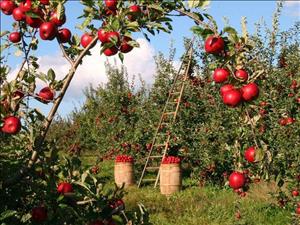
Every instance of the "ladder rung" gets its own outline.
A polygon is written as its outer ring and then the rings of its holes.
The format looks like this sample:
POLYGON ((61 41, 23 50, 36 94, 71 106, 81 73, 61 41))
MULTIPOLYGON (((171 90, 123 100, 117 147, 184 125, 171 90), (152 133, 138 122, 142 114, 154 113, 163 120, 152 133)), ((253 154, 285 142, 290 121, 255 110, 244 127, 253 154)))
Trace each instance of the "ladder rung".
POLYGON ((141 181, 146 182, 152 182, 157 180, 155 178, 149 179, 151 178, 147 179, 144 179, 141 181))
POLYGON ((175 114, 175 112, 168 112, 164 113, 164 115, 168 115, 175 114))
POLYGON ((146 170, 159 170, 159 167, 146 167, 146 170))
POLYGON ((166 145, 166 143, 162 144, 155 144, 154 147, 162 147, 166 145))

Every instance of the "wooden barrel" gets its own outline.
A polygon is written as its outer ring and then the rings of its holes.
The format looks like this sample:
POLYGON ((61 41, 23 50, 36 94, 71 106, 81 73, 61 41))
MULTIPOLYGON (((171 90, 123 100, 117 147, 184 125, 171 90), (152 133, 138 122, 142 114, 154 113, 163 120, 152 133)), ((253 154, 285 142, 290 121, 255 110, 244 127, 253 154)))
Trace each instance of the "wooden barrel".
POLYGON ((114 169, 114 174, 115 182, 119 188, 120 187, 123 185, 124 182, 126 188, 127 187, 133 185, 134 185, 134 177, 133 162, 115 162, 114 169))
POLYGON ((181 190, 182 183, 181 168, 180 163, 174 163, 170 164, 161 164, 160 169, 160 188, 161 194, 166 195, 170 195, 176 192, 181 190))

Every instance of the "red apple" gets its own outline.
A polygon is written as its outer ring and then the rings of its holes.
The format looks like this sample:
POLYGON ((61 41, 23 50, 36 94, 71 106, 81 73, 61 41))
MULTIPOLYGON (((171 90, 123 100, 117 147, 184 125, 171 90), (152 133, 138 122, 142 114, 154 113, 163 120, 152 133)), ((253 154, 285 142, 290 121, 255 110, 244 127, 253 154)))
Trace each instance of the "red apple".
POLYGON ((57 192, 60 194, 71 193, 73 192, 73 188, 72 184, 71 184, 67 182, 62 182, 58 184, 57 188, 57 192))
POLYGON ((1 130, 3 133, 12 134, 16 134, 20 131, 21 127, 21 123, 19 118, 15 116, 8 116, 3 119, 3 123, 4 123, 2 127, 1 126, 1 130))
POLYGON ((31 0, 27 0, 22 2, 21 2, 19 6, 23 12, 28 12, 31 8, 31 4, 32 6, 31 0))
POLYGON ((117 11, 115 10, 106 9, 105 14, 106 16, 117 15, 117 11))
POLYGON ((286 120, 286 125, 287 125, 291 124, 295 122, 295 119, 291 117, 288 117, 286 120))
POLYGON ((213 80, 217 83, 221 83, 225 82, 228 78, 230 74, 228 70, 223 68, 218 68, 214 71, 213 76, 213 80))
POLYGON ((63 29, 59 29, 58 32, 58 39, 59 39, 61 43, 66 43, 70 41, 71 36, 71 32, 70 30, 66 28, 61 28, 63 29))
POLYGON ((218 54, 222 52, 224 49, 224 42, 222 38, 218 36, 212 35, 208 37, 205 42, 205 51, 208 53, 214 54, 218 54))
POLYGON ((39 9, 35 9, 34 8, 33 13, 37 14, 40 18, 34 18, 27 15, 26 18, 26 23, 30 26, 34 28, 39 28, 40 26, 43 22, 42 17, 43 19, 43 15, 44 16, 42 11, 39 9))
POLYGON ((255 148, 256 147, 252 146, 250 147, 245 151, 244 156, 247 161, 251 163, 255 162, 255 148))
POLYGON ((241 89, 242 96, 245 101, 250 101, 256 98, 259 94, 259 90, 258 86, 254 83, 250 83, 248 84, 243 86, 241 89))
POLYGON ((258 104, 262 107, 265 107, 268 103, 264 101, 263 101, 258 104))
POLYGON ((49 0, 39 0, 40 3, 44 5, 49 5, 50 1, 49 3, 49 0))
POLYGON ((262 117, 266 115, 268 112, 268 111, 264 109, 260 109, 259 112, 259 113, 262 117))
POLYGON ((295 211, 296 214, 299 215, 300 215, 300 207, 297 207, 295 211))
POLYGON ((126 53, 130 52, 133 48, 133 46, 129 45, 128 42, 133 40, 129 37, 128 36, 124 36, 121 43, 120 48, 120 50, 122 53, 126 53))
POLYGON ((242 96, 239 90, 233 89, 232 90, 226 91, 223 95, 223 102, 227 105, 233 107, 237 106, 241 101, 242 100, 242 96))
POLYGON ((134 21, 135 20, 140 16, 142 11, 140 7, 141 6, 135 5, 133 5, 129 7, 129 13, 128 18, 130 21, 134 21))
POLYGON ((54 98, 54 92, 51 88, 47 87, 43 87, 45 88, 41 89, 38 95, 43 101, 52 101, 54 98))
POLYGON ((125 209, 125 204, 123 200, 121 199, 117 199, 117 200, 110 202, 109 207, 110 205, 111 210, 112 209, 120 208, 118 209, 123 210, 125 209))
POLYGON ((292 89, 297 89, 297 81, 296 80, 292 80, 292 83, 290 87, 292 89))
POLYGON ((31 214, 33 222, 34 221, 40 223, 44 222, 47 218, 47 209, 44 207, 35 207, 34 209, 33 207, 31 214))
POLYGON ((296 197, 299 196, 299 191, 297 190, 293 190, 292 192, 292 196, 296 197))
POLYGON ((227 85, 223 85, 220 89, 221 96, 223 96, 226 91, 227 93, 227 91, 235 89, 235 87, 234 86, 230 84, 225 84, 227 85))
POLYGON ((236 171, 232 173, 231 174, 229 177, 229 183, 230 187, 234 189, 238 189, 243 187, 245 183, 245 177, 243 173, 237 172, 236 171))
POLYGON ((240 211, 237 211, 235 214, 235 218, 239 220, 240 219, 242 218, 240 211))
POLYGON ((57 27, 58 25, 58 27, 63 25, 66 21, 66 17, 65 15, 61 15, 61 18, 58 19, 58 16, 56 11, 52 12, 51 13, 50 18, 50 22, 53 22, 57 27))
POLYGON ((19 7, 18 7, 14 9, 13 12, 13 18, 17 21, 22 21, 26 19, 26 16, 24 11, 19 7))
POLYGON ((101 28, 99 29, 97 35, 98 33, 98 39, 103 43, 104 43, 108 42, 107 35, 108 32, 101 28))
POLYGON ((279 120, 279 124, 282 126, 284 126, 288 123, 287 122, 286 118, 282 118, 279 120))
POLYGON ((245 81, 247 81, 248 77, 248 75, 247 71, 243 70, 244 69, 240 69, 236 71, 235 72, 235 77, 240 80, 245 81))
POLYGON ((57 32, 57 28, 55 24, 51 22, 45 22, 41 24, 40 27, 39 31, 41 39, 44 40, 53 40, 56 36, 57 32))
POLYGON ((16 7, 15 3, 13 1, 9 0, 2 0, 0 3, 0 7, 3 13, 7 15, 10 15, 14 12, 13 11, 16 7))
POLYGON ((119 49, 114 46, 111 47, 106 49, 102 52, 107 56, 111 56, 115 55, 118 51, 118 50, 119 49))
POLYGON ((10 32, 9 39, 10 41, 14 43, 17 43, 21 41, 21 36, 20 32, 12 32, 11 34, 10 32))
POLYGON ((116 10, 117 6, 118 0, 105 0, 105 4, 108 9, 112 10, 116 10))
POLYGON ((118 32, 114 31, 110 31, 109 33, 108 31, 106 35, 107 41, 113 42, 111 41, 115 40, 117 44, 118 43, 120 42, 120 34, 118 32))
POLYGON ((81 45, 85 48, 91 43, 94 38, 93 36, 87 33, 86 33, 82 35, 81 40, 81 45))

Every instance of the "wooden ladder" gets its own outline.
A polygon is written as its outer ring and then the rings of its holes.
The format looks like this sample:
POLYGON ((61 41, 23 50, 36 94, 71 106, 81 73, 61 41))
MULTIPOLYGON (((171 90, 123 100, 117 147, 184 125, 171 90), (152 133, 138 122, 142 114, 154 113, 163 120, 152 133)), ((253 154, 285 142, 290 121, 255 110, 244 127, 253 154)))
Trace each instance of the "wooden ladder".
POLYGON ((159 172, 160 165, 168 150, 170 145, 169 144, 171 135, 167 128, 171 128, 175 121, 178 113, 186 82, 189 76, 189 74, 193 52, 193 46, 192 48, 193 41, 191 41, 189 46, 184 56, 180 67, 169 92, 169 94, 163 110, 150 148, 141 176, 138 183, 138 187, 140 187, 142 183, 151 182, 155 181, 154 187, 156 187, 158 183, 160 175, 160 170, 159 172), (157 171, 156 179, 145 179, 145 175, 147 171, 157 171), (156 160, 157 165, 153 166, 156 160), (154 155, 154 151, 156 154, 154 155), (158 153, 161 152, 161 154, 158 153))

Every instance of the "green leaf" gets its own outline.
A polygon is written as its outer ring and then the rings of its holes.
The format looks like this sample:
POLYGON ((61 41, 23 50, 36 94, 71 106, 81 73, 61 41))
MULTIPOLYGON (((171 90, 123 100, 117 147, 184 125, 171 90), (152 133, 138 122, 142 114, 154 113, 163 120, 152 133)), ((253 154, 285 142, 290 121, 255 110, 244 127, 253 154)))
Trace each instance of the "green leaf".
POLYGON ((56 9, 57 17, 60 21, 63 17, 65 12, 65 9, 62 3, 60 1, 59 4, 58 4, 56 9))
POLYGON ((228 26, 224 28, 223 31, 229 34, 236 35, 237 37, 237 31, 232 27, 228 26))
POLYGON ((53 82, 54 81, 56 76, 54 70, 51 68, 50 68, 47 73, 47 80, 50 80, 48 81, 53 82))
POLYGON ((164 12, 164 9, 158 5, 156 4, 151 4, 153 5, 149 5, 148 8, 150 8, 151 10, 151 8, 161 12, 164 12))
POLYGON ((32 18, 40 18, 41 19, 40 15, 37 15, 39 14, 32 12, 34 11, 29 11, 25 13, 27 17, 28 16, 32 18))
POLYGON ((0 221, 3 221, 8 218, 16 215, 17 213, 17 211, 13 210, 7 210, 3 212, 0 214, 0 221))
POLYGON ((210 4, 210 0, 189 0, 188 2, 188 6, 191 8, 200 8, 204 9, 205 8, 210 4))
POLYGON ((263 160, 264 156, 264 151, 260 148, 258 149, 256 149, 255 154, 255 160, 256 162, 261 161, 263 160))
POLYGON ((82 172, 81 178, 81 182, 84 183, 88 175, 85 171, 83 174, 82 172))
POLYGON ((124 58, 124 54, 123 53, 119 52, 118 57, 119 55, 119 58, 123 64, 124 58))
POLYGON ((120 23, 119 18, 118 20, 117 18, 113 20, 111 25, 112 27, 112 29, 116 31, 120 29, 120 23))
POLYGON ((203 15, 209 20, 212 22, 216 30, 218 29, 217 23, 216 22, 212 16, 208 14, 204 13, 203 15))
POLYGON ((202 27, 198 26, 193 26, 192 28, 191 26, 191 31, 196 34, 202 35, 202 33, 204 29, 202 27))

